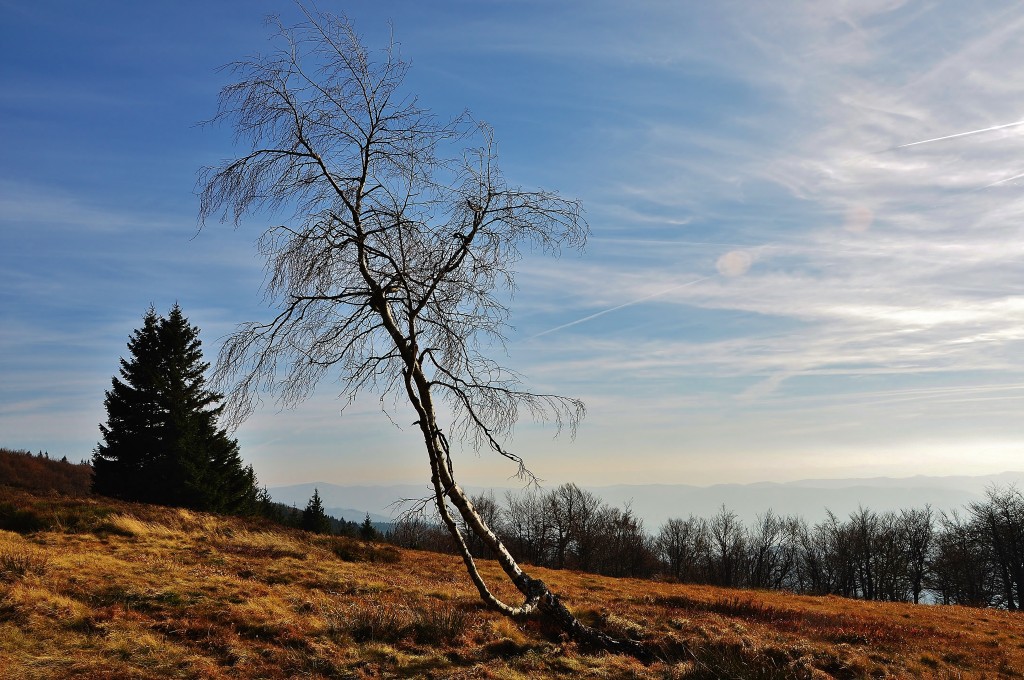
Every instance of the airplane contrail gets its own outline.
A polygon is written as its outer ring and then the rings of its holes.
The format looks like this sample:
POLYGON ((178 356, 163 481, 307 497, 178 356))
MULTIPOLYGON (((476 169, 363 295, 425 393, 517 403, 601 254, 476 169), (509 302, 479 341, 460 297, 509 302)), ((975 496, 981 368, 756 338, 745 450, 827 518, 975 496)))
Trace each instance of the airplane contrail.
POLYGON ((1019 174, 1014 176, 1003 179, 992 183, 981 188, 985 189, 997 186, 1014 180, 1024 178, 1024 174, 1019 174))
POLYGON ((999 125, 981 129, 958 133, 904 144, 892 147, 890 150, 899 149, 924 144, 941 141, 1003 129, 1017 126, 1024 125, 1024 120, 1011 123, 999 125))
POLYGON ((615 311, 661 296, 676 290, 690 286, 712 278, 713 274, 685 283, 674 286, 598 312, 576 320, 555 327, 541 332, 526 339, 531 340, 567 328, 577 325, 615 311))

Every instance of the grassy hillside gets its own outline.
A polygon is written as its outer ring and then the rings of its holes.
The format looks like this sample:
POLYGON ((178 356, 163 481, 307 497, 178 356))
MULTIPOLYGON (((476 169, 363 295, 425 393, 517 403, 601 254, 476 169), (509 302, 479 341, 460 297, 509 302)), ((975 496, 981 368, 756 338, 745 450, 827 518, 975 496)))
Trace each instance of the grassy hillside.
MULTIPOLYGON (((387 677, 543 678, 547 677, 660 678, 979 678, 1024 677, 1024 617, 1001 611, 875 603, 603 578, 579 573, 536 570, 587 621, 619 634, 643 637, 660 648, 664 661, 645 666, 630 658, 589 653, 531 623, 518 624, 482 609, 457 558, 275 528, 251 521, 84 497, 37 495, 0 486, 0 666, 4 678, 354 678, 387 677)), ((497 579, 497 567, 484 563, 484 572, 497 579)))
POLYGON ((90 491, 92 469, 88 463, 71 463, 65 460, 50 459, 48 455, 34 455, 29 451, 0 448, 0 480, 5 485, 35 491, 46 491, 55 490, 65 494, 76 495, 87 495, 90 491))

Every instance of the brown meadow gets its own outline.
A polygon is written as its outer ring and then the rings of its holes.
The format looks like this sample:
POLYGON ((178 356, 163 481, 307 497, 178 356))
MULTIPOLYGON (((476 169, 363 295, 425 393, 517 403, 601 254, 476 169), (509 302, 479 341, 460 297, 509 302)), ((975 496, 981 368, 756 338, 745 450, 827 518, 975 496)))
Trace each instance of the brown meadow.
MULTIPOLYGON (((368 678, 372 677, 547 678, 570 676, 602 678, 1024 678, 1024 617, 1014 612, 957 607, 881 603, 603 577, 574 572, 535 569, 585 622, 618 635, 642 639, 657 650, 661 660, 646 665, 627 657, 592 652, 554 634, 537 621, 515 622, 482 608, 458 558, 282 528, 261 522, 102 499, 40 494, 0 487, 0 667, 4 678, 368 678)), ((498 581, 498 567, 484 560, 482 572, 498 581)))

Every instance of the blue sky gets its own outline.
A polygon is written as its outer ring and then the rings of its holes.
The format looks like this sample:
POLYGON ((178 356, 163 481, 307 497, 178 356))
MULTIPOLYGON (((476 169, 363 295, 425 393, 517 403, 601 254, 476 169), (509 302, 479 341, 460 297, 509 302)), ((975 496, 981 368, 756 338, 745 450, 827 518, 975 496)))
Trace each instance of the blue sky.
MULTIPOLYGON (((466 110, 495 127, 504 172, 513 182, 582 199, 593 234, 584 254, 522 261, 506 362, 535 387, 584 398, 589 412, 576 439, 552 438, 553 431, 524 423, 512 445, 540 477, 554 483, 711 483, 849 476, 994 473, 1024 465, 1024 132, 1024 8, 1017 3, 899 2, 507 2, 322 2, 320 8, 347 12, 370 46, 383 45, 392 30, 412 68, 406 86, 443 117, 466 110)), ((196 172, 234 154, 230 130, 196 124, 214 115, 217 91, 231 78, 217 66, 268 47, 267 13, 297 21, 296 6, 285 2, 0 2, 0 444, 85 459, 98 440, 103 396, 130 334, 150 304, 165 312, 176 300, 202 332, 208 360, 235 324, 269 316, 259 293, 263 275, 253 242, 274 215, 253 217, 237 229, 214 223, 197 229, 196 172)), ((341 484, 421 481, 428 468, 412 428, 396 428, 372 394, 342 410, 330 383, 292 412, 268 404, 238 431, 243 454, 268 486, 322 480, 341 484)), ((459 465, 467 483, 505 485, 515 469, 467 450, 459 465)), ((399 426, 413 419, 399 404, 386 404, 399 426)))

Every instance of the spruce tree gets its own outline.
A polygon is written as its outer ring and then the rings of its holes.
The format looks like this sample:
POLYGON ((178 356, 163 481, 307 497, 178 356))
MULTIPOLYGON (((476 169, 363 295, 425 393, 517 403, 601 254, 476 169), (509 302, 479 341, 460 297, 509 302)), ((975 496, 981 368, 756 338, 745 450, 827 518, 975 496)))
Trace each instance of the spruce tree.
POLYGON ((379 533, 374 526, 368 513, 366 513, 364 520, 359 529, 359 537, 365 541, 376 541, 379 537, 379 533))
POLYGON ((319 498, 318 489, 314 488, 314 492, 302 514, 301 526, 303 529, 317 533, 330 533, 331 525, 330 520, 326 514, 320 496, 319 498))
POLYGON ((108 416, 106 425, 100 424, 100 430, 104 441, 98 445, 93 457, 93 491, 100 494, 128 500, 149 500, 153 494, 153 476, 149 473, 161 457, 163 448, 161 440, 164 418, 158 394, 158 374, 161 361, 158 334, 159 318, 151 306, 144 316, 142 327, 134 331, 128 342, 130 359, 120 358, 120 379, 113 377, 111 390, 106 392, 104 405, 108 416))
POLYGON ((94 492, 118 498, 228 513, 244 513, 256 510, 257 485, 251 466, 243 466, 237 444, 217 422, 223 408, 221 395, 206 388, 205 373, 210 364, 203 362, 199 329, 191 325, 176 303, 166 318, 157 315, 152 307, 145 314, 142 328, 135 330, 128 343, 130 358, 121 360, 120 379, 115 376, 105 399, 108 422, 100 427, 103 440, 94 453, 94 492))

